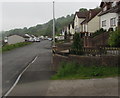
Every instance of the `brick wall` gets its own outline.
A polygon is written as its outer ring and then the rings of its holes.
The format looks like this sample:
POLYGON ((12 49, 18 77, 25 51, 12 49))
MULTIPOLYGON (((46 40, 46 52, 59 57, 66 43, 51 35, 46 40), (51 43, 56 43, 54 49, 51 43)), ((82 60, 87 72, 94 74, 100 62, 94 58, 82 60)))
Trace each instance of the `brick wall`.
POLYGON ((101 65, 108 66, 118 66, 120 63, 119 58, 120 60, 120 56, 104 56, 100 57, 88 56, 77 56, 75 55, 63 56, 55 54, 53 57, 53 70, 56 71, 57 71, 60 66, 60 63, 63 62, 76 62, 80 64, 80 65, 89 66, 96 65, 94 66, 98 65, 96 66, 103 66, 101 65))

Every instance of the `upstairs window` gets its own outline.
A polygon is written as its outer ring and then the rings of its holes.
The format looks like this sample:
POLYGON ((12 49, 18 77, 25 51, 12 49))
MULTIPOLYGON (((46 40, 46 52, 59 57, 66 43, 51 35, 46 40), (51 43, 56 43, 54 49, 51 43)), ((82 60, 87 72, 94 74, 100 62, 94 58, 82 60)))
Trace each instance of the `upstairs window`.
POLYGON ((107 6, 106 5, 103 9, 103 11, 106 11, 107 10, 107 6))
POLYGON ((112 3, 112 7, 115 7, 117 3, 117 1, 115 1, 112 3))
POLYGON ((106 20, 102 21, 102 27, 105 27, 106 25, 106 20))
POLYGON ((112 26, 116 26, 116 18, 111 18, 110 21, 110 25, 112 26))

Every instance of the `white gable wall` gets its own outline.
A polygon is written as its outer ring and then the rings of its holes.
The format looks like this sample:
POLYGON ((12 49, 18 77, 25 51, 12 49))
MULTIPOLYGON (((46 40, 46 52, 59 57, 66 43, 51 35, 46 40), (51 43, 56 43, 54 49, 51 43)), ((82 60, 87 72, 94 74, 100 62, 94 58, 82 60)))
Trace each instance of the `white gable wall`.
POLYGON ((71 23, 70 25, 70 34, 73 34, 71 35, 75 34, 75 30, 73 28, 71 23))
POLYGON ((108 13, 106 14, 105 14, 101 16, 100 17, 100 28, 102 28, 106 30, 110 30, 108 29, 111 28, 110 23, 110 19, 112 18, 116 18, 116 24, 115 22, 116 26, 111 27, 115 30, 115 29, 117 26, 118 21, 118 17, 117 13, 108 13), (106 19, 106 26, 102 27, 102 21, 105 21, 106 19))
POLYGON ((74 21, 74 26, 75 32, 81 32, 81 25, 80 25, 84 20, 84 18, 78 18, 78 16, 76 14, 74 21))

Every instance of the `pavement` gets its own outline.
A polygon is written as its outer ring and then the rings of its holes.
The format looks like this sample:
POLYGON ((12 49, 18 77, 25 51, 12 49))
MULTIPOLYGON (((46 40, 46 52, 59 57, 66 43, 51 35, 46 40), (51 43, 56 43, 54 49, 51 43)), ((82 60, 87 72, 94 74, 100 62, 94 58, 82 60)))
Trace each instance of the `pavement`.
MULTIPOLYGON (((49 87, 46 95, 48 96, 117 96, 119 95, 118 88, 118 79, 116 76, 115 78, 111 78, 95 79, 86 79, 70 80, 59 80, 51 81, 51 83, 49 87)), ((103 98, 105 97, 101 97, 103 98)))

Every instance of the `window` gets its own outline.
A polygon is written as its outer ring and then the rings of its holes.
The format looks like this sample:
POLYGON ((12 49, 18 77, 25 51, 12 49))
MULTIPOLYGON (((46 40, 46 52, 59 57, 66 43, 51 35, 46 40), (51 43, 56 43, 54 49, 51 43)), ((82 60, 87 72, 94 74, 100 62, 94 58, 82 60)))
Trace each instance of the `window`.
POLYGON ((106 5, 103 9, 103 11, 106 11, 107 10, 107 6, 106 5))
POLYGON ((117 2, 115 0, 112 4, 112 7, 115 7, 117 2))
POLYGON ((110 26, 116 26, 116 18, 111 18, 110 21, 110 26))
POLYGON ((103 21, 102 22, 102 27, 106 26, 106 20, 105 20, 103 21))

